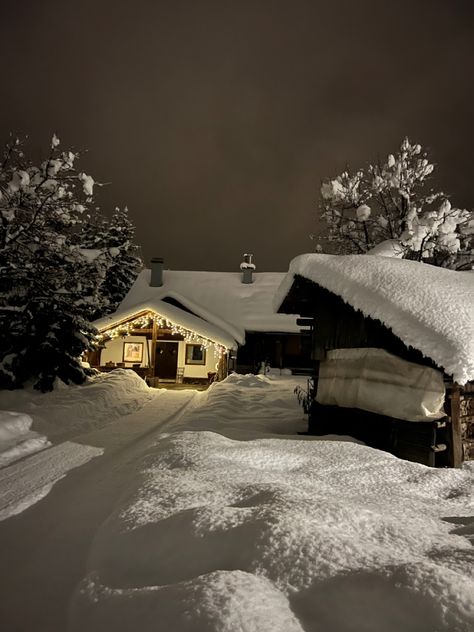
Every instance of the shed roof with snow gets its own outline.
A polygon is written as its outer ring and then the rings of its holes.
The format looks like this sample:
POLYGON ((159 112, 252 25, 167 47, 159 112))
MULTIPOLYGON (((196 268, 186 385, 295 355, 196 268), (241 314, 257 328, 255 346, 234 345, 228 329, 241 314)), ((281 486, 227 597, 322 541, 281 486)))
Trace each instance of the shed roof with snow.
POLYGON ((280 309, 297 276, 307 279, 341 298, 354 309, 360 311, 365 316, 379 321, 388 328, 406 345, 418 350, 441 367, 458 382, 462 384, 474 379, 474 271, 459 272, 412 261, 372 255, 343 255, 303 254, 295 258, 276 293, 274 303, 275 310, 280 309))
POLYGON ((142 311, 153 311, 184 327, 192 330, 229 348, 245 343, 245 332, 263 332, 300 333, 294 315, 278 314, 273 307, 273 299, 276 291, 285 277, 285 273, 266 272, 253 274, 254 283, 242 284, 241 273, 163 270, 163 285, 156 287, 150 286, 151 272, 148 268, 140 273, 131 289, 117 310, 94 323, 99 330, 103 330, 142 311))

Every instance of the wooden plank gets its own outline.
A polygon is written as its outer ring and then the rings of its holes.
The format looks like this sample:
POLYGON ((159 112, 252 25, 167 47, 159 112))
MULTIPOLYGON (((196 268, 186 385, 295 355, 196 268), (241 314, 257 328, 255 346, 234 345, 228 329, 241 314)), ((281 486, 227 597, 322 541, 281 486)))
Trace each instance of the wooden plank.
POLYGON ((219 360, 218 366, 217 369, 217 380, 220 381, 226 378, 228 373, 227 366, 227 353, 224 353, 219 360))
POLYGON ((462 429, 461 425, 460 404, 460 387, 454 384, 449 394, 450 404, 451 432, 451 452, 450 459, 452 467, 460 467, 463 461, 462 429))
POLYGON ((312 318, 297 318, 296 320, 296 324, 301 327, 312 327, 314 324, 314 319, 312 318))
POLYGON ((153 321, 152 335, 151 354, 150 362, 151 372, 150 377, 155 377, 155 373, 156 351, 156 347, 158 331, 158 325, 155 319, 153 321))

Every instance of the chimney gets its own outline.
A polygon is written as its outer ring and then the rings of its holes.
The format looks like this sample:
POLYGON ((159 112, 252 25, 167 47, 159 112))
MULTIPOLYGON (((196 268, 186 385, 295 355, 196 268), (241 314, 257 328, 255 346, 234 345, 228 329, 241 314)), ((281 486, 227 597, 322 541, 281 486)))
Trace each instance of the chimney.
POLYGON ((243 260, 240 265, 240 268, 242 272, 242 283, 246 284, 250 284, 254 282, 253 276, 253 272, 256 266, 252 263, 252 259, 253 255, 245 253, 247 254, 243 254, 243 260))
POLYGON ((151 272, 150 287, 161 287, 163 284, 163 266, 164 260, 160 257, 155 257, 151 259, 151 272))

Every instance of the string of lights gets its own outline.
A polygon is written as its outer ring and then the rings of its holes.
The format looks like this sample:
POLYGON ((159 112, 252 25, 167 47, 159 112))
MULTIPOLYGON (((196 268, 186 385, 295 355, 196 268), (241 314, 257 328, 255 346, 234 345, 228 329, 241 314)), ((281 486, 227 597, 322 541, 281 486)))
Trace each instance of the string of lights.
POLYGON ((133 319, 115 326, 102 332, 98 335, 98 340, 102 341, 126 336, 138 329, 151 329, 154 323, 160 329, 166 329, 170 331, 172 335, 178 335, 183 336, 185 342, 190 343, 199 344, 204 350, 213 349, 215 358, 219 361, 227 351, 226 347, 189 329, 168 320, 167 318, 155 313, 148 312, 133 319))

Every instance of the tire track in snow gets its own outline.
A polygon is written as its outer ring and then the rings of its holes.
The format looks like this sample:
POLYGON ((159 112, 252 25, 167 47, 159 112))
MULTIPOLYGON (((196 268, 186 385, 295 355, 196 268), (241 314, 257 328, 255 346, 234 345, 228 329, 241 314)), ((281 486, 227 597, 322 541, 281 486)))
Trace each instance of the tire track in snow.
MULTIPOLYGON (((0 618, 2 629, 23 632, 64 632, 67 627, 67 616, 70 597, 83 576, 91 544, 99 528, 115 509, 118 501, 140 470, 136 464, 155 438, 165 429, 169 431, 200 398, 196 391, 159 391, 151 401, 138 411, 124 417, 107 426, 74 438, 75 442, 105 450, 103 456, 71 471, 59 481, 45 498, 22 513, 0 522, 0 557, 5 573, 0 573, 0 618)), ((25 465, 29 458, 17 463, 25 465)))
POLYGON ((84 464, 93 458, 99 456, 103 453, 102 449, 70 442, 65 442, 59 445, 49 448, 0 470, 0 521, 21 512, 45 496, 56 482, 65 476, 68 471, 84 464))

